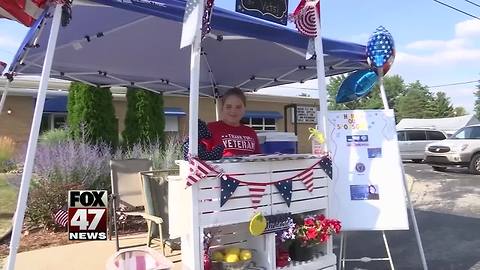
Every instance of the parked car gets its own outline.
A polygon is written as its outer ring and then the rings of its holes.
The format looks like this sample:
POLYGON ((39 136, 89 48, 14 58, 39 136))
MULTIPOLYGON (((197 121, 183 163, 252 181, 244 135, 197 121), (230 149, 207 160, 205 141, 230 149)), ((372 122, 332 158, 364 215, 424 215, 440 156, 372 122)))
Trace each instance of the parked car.
POLYGON ((399 144, 399 149, 402 160, 411 160, 418 163, 424 159, 425 147, 429 144, 436 141, 445 140, 448 136, 443 132, 438 130, 426 128, 417 128, 413 129, 401 129, 397 131, 398 142, 399 144))
POLYGON ((468 167, 469 171, 474 174, 480 174, 480 125, 472 125, 460 129, 446 140, 429 144, 425 150, 425 162, 433 167, 434 170, 439 171, 445 171, 447 167, 455 166, 458 167, 468 167))

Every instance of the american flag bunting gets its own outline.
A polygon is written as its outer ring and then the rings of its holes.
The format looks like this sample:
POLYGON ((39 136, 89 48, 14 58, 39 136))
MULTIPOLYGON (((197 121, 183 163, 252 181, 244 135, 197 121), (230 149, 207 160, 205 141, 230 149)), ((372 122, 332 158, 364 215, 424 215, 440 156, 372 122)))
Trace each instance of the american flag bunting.
POLYGON ((299 173, 298 177, 306 187, 309 192, 312 192, 313 190, 313 167, 307 169, 300 174, 299 173))
POLYGON ((32 26, 36 19, 38 19, 43 12, 47 5, 51 1, 45 0, 0 0, 0 18, 5 18, 17 21, 28 27, 32 26))
POLYGON ((187 178, 187 187, 189 187, 197 182, 202 179, 212 174, 216 174, 216 171, 210 166, 203 161, 196 158, 190 158, 189 161, 190 170, 190 174, 187 178))

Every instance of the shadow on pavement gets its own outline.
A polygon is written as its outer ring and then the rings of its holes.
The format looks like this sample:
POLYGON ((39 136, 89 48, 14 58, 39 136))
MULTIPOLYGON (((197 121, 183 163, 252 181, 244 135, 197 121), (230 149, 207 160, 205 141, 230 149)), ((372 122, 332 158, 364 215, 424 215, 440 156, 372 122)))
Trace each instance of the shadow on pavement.
MULTIPOLYGON (((426 211, 416 210, 416 216, 429 270, 480 270, 480 219, 426 211)), ((396 270, 404 270, 423 269, 415 236, 413 227, 410 219, 410 231, 387 231, 386 234, 396 270)), ((381 232, 365 231, 367 232, 352 232, 348 234, 347 251, 347 259, 357 259, 363 257, 379 258, 387 256, 384 246, 381 232)), ((367 263, 357 262, 347 262, 346 269, 356 269, 381 270, 390 269, 388 262, 371 262, 367 263)), ((336 256, 338 256, 339 236, 334 243, 336 256)))

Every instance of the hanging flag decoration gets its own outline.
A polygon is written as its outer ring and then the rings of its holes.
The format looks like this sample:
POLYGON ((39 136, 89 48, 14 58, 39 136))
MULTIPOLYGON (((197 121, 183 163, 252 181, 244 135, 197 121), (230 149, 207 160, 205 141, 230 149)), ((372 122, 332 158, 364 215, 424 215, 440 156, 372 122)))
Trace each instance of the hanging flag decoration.
POLYGON ((7 0, 0 0, 0 18, 5 18, 16 21, 28 27, 32 26, 36 19, 40 17, 47 5, 51 1, 45 0, 21 0, 17 1, 7 0))
POLYGON ((316 16, 315 7, 317 10, 318 14, 320 14, 320 4, 318 0, 301 0, 299 4, 292 14, 292 18, 297 29, 300 33, 306 36, 311 37, 316 37, 317 33, 316 26, 316 16))
POLYGON ((249 193, 252 203, 254 209, 258 208, 268 185, 275 185, 275 186, 286 203, 289 208, 291 204, 293 191, 292 188, 294 179, 299 179, 305 186, 308 191, 312 192, 314 187, 313 176, 314 168, 318 166, 332 179, 332 162, 329 156, 324 156, 321 160, 297 174, 288 178, 279 180, 272 182, 256 183, 258 182, 249 182, 237 179, 234 177, 227 174, 220 168, 212 164, 208 164, 204 161, 194 158, 189 158, 190 174, 187 178, 187 187, 191 186, 206 177, 216 177, 220 179, 221 189, 220 207, 224 206, 226 202, 230 199, 240 184, 245 184, 248 188, 249 193))
POLYGON ((369 69, 356 71, 348 76, 342 83, 338 91, 336 98, 336 103, 343 103, 353 101, 365 96, 369 94, 375 85, 377 81, 378 77, 376 73, 369 69))
POLYGON ((216 171, 210 166, 203 161, 200 160, 196 158, 190 158, 189 162, 190 170, 190 174, 187 178, 187 187, 189 187, 190 186, 209 175, 216 173, 216 171))
POLYGON ((292 180, 283 180, 285 181, 280 181, 275 183, 275 185, 281 196, 282 196, 286 203, 289 208, 291 203, 292 197, 292 180))
POLYGON ((5 62, 0 61, 0 77, 3 73, 3 72, 5 69, 7 65, 5 62))
POLYGON ((256 209, 260 203, 264 193, 266 189, 266 185, 268 184, 262 183, 249 183, 248 187, 249 189, 251 199, 253 206, 254 209, 256 209))
POLYGON ((226 203, 233 194, 240 183, 236 180, 232 178, 225 175, 220 176, 221 188, 221 207, 226 203))
POLYGON ((395 56, 395 50, 394 41, 392 36, 383 26, 379 26, 370 38, 367 44, 367 60, 371 68, 376 71, 380 69, 382 70, 382 74, 385 75, 388 70, 393 63, 395 56))
POLYGON ((210 22, 211 24, 211 19, 213 11, 214 0, 206 0, 205 6, 204 8, 204 12, 202 20, 202 40, 209 32, 210 34, 211 29, 210 22))
POLYGON ((298 176, 302 182, 306 187, 309 192, 312 192, 313 190, 313 168, 310 168, 304 171, 298 176))
POLYGON ((332 178, 332 161, 330 157, 331 156, 325 156, 320 160, 319 164, 322 169, 327 175, 331 180, 332 178))

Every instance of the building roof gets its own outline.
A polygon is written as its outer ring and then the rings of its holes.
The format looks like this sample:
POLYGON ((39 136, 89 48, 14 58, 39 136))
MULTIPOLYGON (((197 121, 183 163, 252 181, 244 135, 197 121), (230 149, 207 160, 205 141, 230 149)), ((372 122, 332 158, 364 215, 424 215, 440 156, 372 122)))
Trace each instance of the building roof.
POLYGON ((416 119, 410 118, 402 119, 397 125, 397 129, 422 128, 430 128, 439 130, 443 131, 447 133, 452 133, 465 126, 476 124, 479 124, 480 122, 473 114, 469 114, 471 115, 467 115, 456 117, 444 118, 422 119, 416 119))

